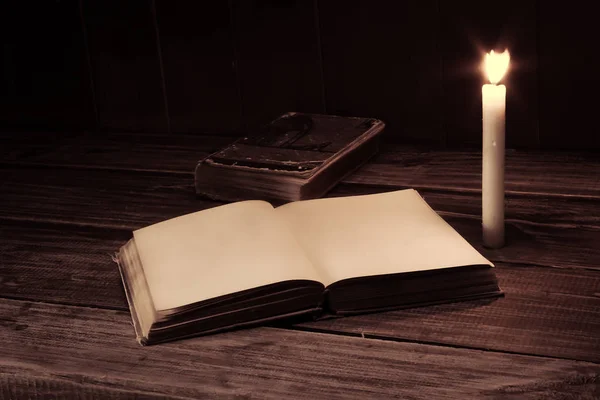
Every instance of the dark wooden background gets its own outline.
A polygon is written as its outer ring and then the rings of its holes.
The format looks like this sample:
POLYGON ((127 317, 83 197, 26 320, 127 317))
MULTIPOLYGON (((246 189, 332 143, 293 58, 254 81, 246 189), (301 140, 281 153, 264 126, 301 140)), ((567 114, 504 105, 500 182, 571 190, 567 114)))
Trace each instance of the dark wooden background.
POLYGON ((2 57, 0 76, 0 130, 189 133, 237 136, 287 110, 378 117, 388 123, 387 140, 452 148, 481 146, 481 86, 485 80, 479 68, 485 51, 508 48, 512 55, 512 69, 507 78, 507 148, 600 150, 599 132, 595 125, 600 87, 600 61, 594 2, 543 2, 539 0, 505 0, 500 4, 477 1, 414 0, 402 1, 351 0, 223 0, 203 1, 181 0, 57 0, 53 1, 7 0, 0 4, 0 38, 2 57))

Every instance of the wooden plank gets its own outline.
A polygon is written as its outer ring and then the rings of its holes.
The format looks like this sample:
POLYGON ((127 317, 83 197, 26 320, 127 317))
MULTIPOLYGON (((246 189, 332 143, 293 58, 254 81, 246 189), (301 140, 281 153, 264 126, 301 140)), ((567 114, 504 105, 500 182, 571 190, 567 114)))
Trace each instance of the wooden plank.
POLYGON ((506 147, 538 148, 538 80, 536 67, 537 57, 537 2, 533 0, 506 0, 500 8, 496 3, 475 1, 440 2, 440 49, 443 56, 443 105, 440 110, 444 117, 448 147, 472 147, 481 148, 482 136, 482 115, 481 92, 483 84, 488 83, 487 78, 481 68, 485 53, 494 50, 502 52, 507 48, 511 55, 510 69, 503 82, 507 86, 506 105, 506 147))
POLYGON ((234 138, 218 136, 205 136, 200 139, 194 135, 179 134, 175 135, 159 135, 147 133, 134 134, 114 133, 105 132, 100 135, 79 135, 69 138, 58 137, 42 138, 37 135, 26 134, 18 136, 14 134, 12 138, 0 138, 0 144, 5 143, 7 147, 0 147, 0 162, 12 165, 50 165, 74 168, 93 169, 127 170, 187 175, 193 175, 196 164, 200 159, 232 142, 234 138))
POLYGON ((299 326, 311 330, 326 332, 344 332, 360 336, 414 341, 425 343, 439 343, 447 345, 567 358, 600 362, 600 275, 595 271, 590 271, 517 266, 499 262, 496 271, 501 288, 505 291, 505 297, 490 302, 482 300, 341 318, 300 324, 299 326))
MULTIPOLYGON (((533 267, 497 262, 497 276, 506 296, 491 303, 478 301, 359 316, 297 325, 301 328, 357 335, 361 334, 392 339, 437 343, 459 346, 595 361, 600 361, 600 274, 596 271, 533 267)), ((25 225, 21 222, 9 223, 4 222, 0 228, 2 263, 2 276, 0 280, 0 293, 2 297, 124 310, 128 310, 118 269, 110 256, 132 235, 127 231, 114 231, 68 227, 25 225)))
POLYGON ((506 245, 500 249, 485 249, 482 244, 481 218, 465 219, 440 212, 440 215, 477 249, 486 257, 495 262, 499 261, 527 265, 536 265, 563 268, 584 268, 600 270, 600 231, 597 227, 589 229, 583 228, 554 227, 547 225, 540 225, 507 221, 505 227, 506 245))
POLYGON ((171 127, 172 132, 230 134, 242 130, 241 102, 237 88, 236 65, 229 6, 227 1, 201 2, 191 0, 175 1, 157 0, 156 5, 156 15, 159 31, 162 59, 171 127))
POLYGON ((600 91, 600 77, 597 72, 600 67, 600 55, 594 51, 589 51, 597 42, 597 21, 595 9, 591 3, 578 2, 572 7, 565 7, 553 2, 538 2, 539 50, 538 70, 540 90, 540 136, 542 148, 551 149, 567 149, 600 150, 600 140, 596 127, 597 102, 588 99, 600 91))
POLYGON ((287 0, 274 2, 270 0, 231 0, 233 26, 235 31, 237 58, 244 118, 249 134, 258 127, 271 121, 280 115, 289 111, 325 113, 318 31, 315 18, 315 1, 287 0))
POLYGON ((580 394, 590 397, 598 393, 599 365, 585 362, 497 353, 409 343, 403 343, 266 328, 244 330, 150 347, 140 347, 134 340, 128 314, 124 312, 4 300, 0 304, 0 329, 4 343, 0 350, 0 373, 4 376, 10 375, 2 394, 26 393, 30 397, 38 389, 30 383, 41 381, 60 390, 73 388, 73 382, 91 387, 103 395, 120 397, 123 391, 141 395, 146 393, 184 398, 246 396, 277 399, 300 395, 304 398, 382 398, 396 396, 406 398, 446 398, 499 397, 506 394, 529 396, 565 396, 580 394))
MULTIPOLYGON (((191 176, 145 174, 114 171, 23 168, 5 168, 0 179, 3 195, 0 199, 0 218, 7 220, 33 221, 132 230, 163 220, 225 203, 205 200, 196 196, 191 176)), ((580 201, 568 215, 580 212, 574 221, 584 221, 581 225, 566 222, 556 226, 543 221, 544 215, 537 203, 528 199, 511 201, 512 208, 508 209, 506 229, 507 245, 499 250, 482 249, 480 213, 475 205, 478 201, 478 195, 452 196, 434 191, 424 191, 424 197, 441 215, 471 243, 491 260, 536 265, 600 269, 600 248, 596 245, 600 240, 600 228, 597 224, 600 205, 593 201, 580 201), (453 199, 454 204, 463 203, 453 208, 449 198, 453 199)), ((558 206, 557 210, 568 210, 570 199, 558 206)), ((347 195, 361 193, 353 190, 342 194, 347 195)), ((338 194, 335 189, 329 196, 338 194)))
MULTIPOLYGON (((376 159, 364 166, 343 182, 347 183, 386 186, 397 186, 438 189, 462 192, 469 191, 480 193, 481 187, 481 164, 482 160, 480 151, 441 151, 399 146, 381 151, 376 159)), ((584 152, 551 152, 508 150, 506 156, 505 186, 507 195, 524 194, 537 197, 541 196, 552 199, 564 196, 594 198, 600 197, 600 158, 597 154, 584 152)))
POLYGON ((4 219, 90 226, 132 230, 167 219, 218 205, 223 203, 196 198, 193 179, 189 176, 124 173, 120 171, 102 170, 40 169, 23 167, 19 169, 4 169, 0 178, 0 185, 3 195, 0 199, 0 218, 4 219))
POLYGON ((126 388, 115 389, 107 385, 88 384, 85 377, 67 377, 47 376, 43 373, 35 374, 30 370, 16 366, 1 368, 7 372, 0 372, 0 398, 7 399, 29 399, 33 398, 52 399, 107 399, 111 400, 118 399, 165 399, 165 397, 149 391, 130 390, 126 388))
POLYGON ((79 132, 67 131, 58 132, 46 131, 31 131, 25 132, 11 131, 9 132, 0 132, 0 163, 19 163, 23 160, 37 157, 42 153, 49 153, 53 154, 53 163, 57 162, 57 148, 81 134, 79 132))
POLYGON ((107 131, 168 132, 168 118, 166 111, 157 42, 156 29, 151 0, 140 0, 124 2, 113 0, 107 1, 82 1, 84 17, 91 60, 100 128, 107 131))
POLYGON ((335 114, 382 119, 387 125, 385 136, 395 141, 423 143, 441 145, 444 141, 441 116, 442 62, 439 46, 438 5, 436 1, 412 1, 392 2, 388 1, 336 0, 338 1, 318 1, 323 60, 327 112, 335 114))
POLYGON ((4 221, 0 227, 0 245, 1 263, 0 292, 3 297, 116 309, 127 310, 127 303, 116 263, 112 259, 113 255, 131 236, 131 232, 123 231, 69 227, 4 221))
POLYGON ((78 0, 67 0, 56 2, 26 1, 4 1, 0 3, 0 38, 2 52, 0 68, 0 129, 41 130, 89 129, 95 126, 94 106, 87 61, 86 50, 78 0))
MULTIPOLYGON (((0 148, 0 154, 6 163, 57 165, 84 168, 108 168, 114 165, 123 170, 156 171, 191 174, 200 155, 217 150, 231 143, 234 139, 215 136, 175 135, 150 135, 106 134, 102 136, 76 138, 73 142, 61 140, 60 147, 48 141, 46 145, 40 143, 40 139, 32 139, 16 134, 8 134, 0 138, 0 143, 8 146, 0 148), (43 146, 41 151, 34 150, 37 146, 43 146), (29 141, 33 149, 26 148, 29 141)), ((431 189, 464 193, 481 193, 481 151, 442 151, 428 148, 384 143, 378 155, 342 182, 349 184, 377 187, 384 189, 412 187, 419 189, 431 189)), ((564 152, 530 151, 508 149, 506 156, 506 191, 509 198, 516 195, 537 198, 544 197, 554 202, 557 197, 600 198, 600 156, 590 152, 564 152)))

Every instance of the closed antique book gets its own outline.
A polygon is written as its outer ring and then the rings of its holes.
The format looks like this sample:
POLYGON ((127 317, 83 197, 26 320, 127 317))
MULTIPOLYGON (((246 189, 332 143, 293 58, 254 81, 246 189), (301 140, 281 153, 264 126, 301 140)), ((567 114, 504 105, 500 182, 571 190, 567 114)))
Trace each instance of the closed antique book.
POLYGON ((501 295, 493 266, 433 210, 414 189, 393 192, 292 202, 276 208, 266 201, 244 201, 220 206, 175 218, 134 231, 133 238, 120 249, 117 258, 138 341, 143 345, 258 324, 304 314, 313 318, 323 318, 497 296, 501 295))
POLYGON ((361 118, 311 114, 291 112, 283 115, 264 127, 254 135, 242 138, 223 149, 198 162, 195 172, 195 185, 197 194, 218 200, 235 201, 255 199, 292 201, 319 198, 347 175, 353 172, 377 152, 379 137, 385 125, 382 121, 371 118, 361 118))

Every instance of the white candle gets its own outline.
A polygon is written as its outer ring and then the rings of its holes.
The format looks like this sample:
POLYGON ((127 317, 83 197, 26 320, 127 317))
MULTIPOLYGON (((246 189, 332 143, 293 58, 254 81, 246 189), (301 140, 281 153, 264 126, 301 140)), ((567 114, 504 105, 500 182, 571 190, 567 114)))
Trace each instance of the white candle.
POLYGON ((505 237, 504 228, 504 181, 505 159, 505 118, 506 86, 497 84, 506 72, 510 59, 508 51, 499 54, 492 52, 486 55, 485 64, 486 72, 491 83, 483 86, 482 91, 483 140, 482 181, 482 218, 483 240, 484 246, 491 248, 499 248, 503 246, 505 237))

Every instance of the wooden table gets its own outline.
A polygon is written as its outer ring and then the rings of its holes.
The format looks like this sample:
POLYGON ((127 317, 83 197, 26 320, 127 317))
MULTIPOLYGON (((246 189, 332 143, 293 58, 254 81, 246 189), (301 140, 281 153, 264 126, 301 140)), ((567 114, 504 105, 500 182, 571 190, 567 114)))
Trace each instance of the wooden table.
POLYGON ((600 154, 507 151, 507 246, 499 250, 482 249, 480 227, 480 153, 476 151, 437 151, 385 145, 378 156, 334 189, 331 196, 365 193, 409 187, 416 188, 445 219, 497 266, 497 276, 507 296, 494 302, 475 301, 284 326, 274 325, 141 348, 135 339, 119 275, 111 256, 131 235, 131 230, 169 218, 220 204, 195 198, 192 171, 197 159, 229 142, 232 138, 119 134, 0 134, 1 195, 0 200, 0 398, 59 397, 92 398, 305 398, 600 398, 600 154))

